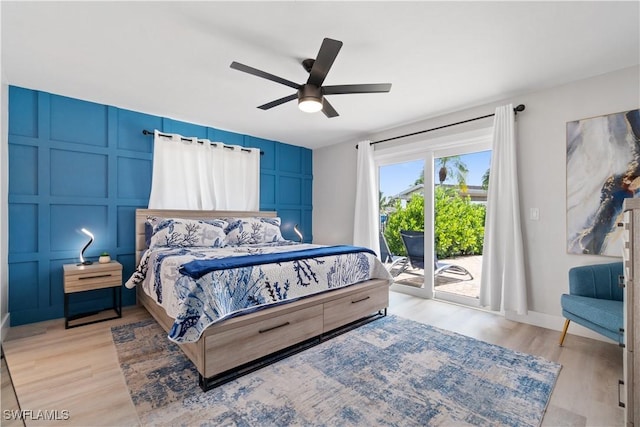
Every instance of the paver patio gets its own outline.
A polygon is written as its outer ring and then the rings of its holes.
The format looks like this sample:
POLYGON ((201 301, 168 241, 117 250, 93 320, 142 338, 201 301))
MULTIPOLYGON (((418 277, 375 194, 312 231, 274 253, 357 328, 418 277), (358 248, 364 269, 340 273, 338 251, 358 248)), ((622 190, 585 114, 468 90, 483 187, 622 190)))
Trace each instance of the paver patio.
MULTIPOLYGON (((475 255, 471 256, 463 256, 454 258, 439 260, 440 263, 453 264, 463 267, 469 271, 473 277, 470 281, 468 276, 463 276, 447 273, 443 273, 436 277, 435 285, 436 291, 448 292, 475 298, 479 298, 479 293, 482 265, 482 255, 475 255)), ((424 280, 424 270, 407 268, 409 269, 395 277, 394 283, 416 287, 422 287, 424 280)))

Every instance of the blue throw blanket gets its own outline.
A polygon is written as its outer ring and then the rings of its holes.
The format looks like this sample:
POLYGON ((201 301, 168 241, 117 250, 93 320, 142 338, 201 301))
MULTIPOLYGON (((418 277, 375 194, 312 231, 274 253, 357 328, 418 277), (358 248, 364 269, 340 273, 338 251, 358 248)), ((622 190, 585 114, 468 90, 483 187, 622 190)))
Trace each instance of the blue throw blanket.
POLYGON ((365 252, 373 254, 375 257, 375 252, 368 248, 345 245, 340 245, 336 246, 330 246, 279 253, 271 253, 222 258, 196 260, 186 263, 180 267, 180 273, 190 276, 194 279, 198 279, 206 274, 214 271, 274 263, 278 263, 303 259, 336 255, 365 252))

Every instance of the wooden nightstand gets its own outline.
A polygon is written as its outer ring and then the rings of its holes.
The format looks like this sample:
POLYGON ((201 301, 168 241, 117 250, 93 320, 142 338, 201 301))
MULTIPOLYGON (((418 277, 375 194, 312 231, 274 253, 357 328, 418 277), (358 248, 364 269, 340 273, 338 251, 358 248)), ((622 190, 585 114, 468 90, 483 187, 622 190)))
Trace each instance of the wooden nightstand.
POLYGON ((122 317, 122 265, 116 261, 111 262, 102 264, 98 263, 87 265, 67 264, 63 265, 64 277, 64 303, 65 329, 122 317), (95 312, 76 314, 69 317, 69 294, 73 293, 106 288, 112 288, 113 292, 113 303, 112 307, 105 310, 115 310, 116 316, 94 320, 88 322, 69 325, 69 322, 81 318, 95 315, 101 311, 95 312))

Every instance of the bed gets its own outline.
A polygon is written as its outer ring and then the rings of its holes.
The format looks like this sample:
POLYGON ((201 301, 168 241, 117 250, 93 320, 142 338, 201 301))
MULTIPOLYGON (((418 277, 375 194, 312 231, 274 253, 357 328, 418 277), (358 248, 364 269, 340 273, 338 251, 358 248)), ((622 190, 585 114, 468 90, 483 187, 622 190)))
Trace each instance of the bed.
POLYGON ((325 340, 386 315, 391 277, 375 256, 355 249, 334 247, 326 248, 315 245, 295 245, 291 242, 280 242, 276 236, 274 242, 255 245, 232 229, 231 220, 246 224, 257 219, 269 223, 280 224, 276 212, 199 211, 136 209, 136 262, 138 267, 126 286, 138 275, 136 289, 138 303, 146 308, 167 333, 170 339, 177 342, 198 371, 198 381, 203 390, 208 390, 268 364, 315 345, 325 340), (167 218, 181 218, 186 222, 190 220, 204 220, 208 224, 223 220, 227 239, 233 235, 238 244, 217 249, 212 261, 206 250, 197 250, 195 256, 186 250, 171 248, 149 249, 149 229, 156 226, 144 225, 155 219, 156 223, 167 218), (221 302, 205 303, 198 292, 219 280, 224 274, 232 277, 232 273, 250 271, 259 276, 285 275, 289 265, 298 277, 265 284, 274 301, 252 301, 253 306, 235 311, 221 307, 221 302), (354 269, 349 266, 337 273, 333 270, 316 275, 335 278, 329 289, 320 288, 322 280, 314 277, 314 271, 301 270, 299 266, 326 264, 334 256, 337 264, 348 258, 371 264, 369 277, 345 274, 354 269), (185 314, 177 311, 176 306, 184 307, 183 301, 177 303, 167 296, 173 292, 182 297, 188 295, 192 302, 185 314), (319 255, 321 258, 303 258, 311 255, 305 251, 323 251, 349 250, 353 252, 319 255), (175 283, 156 285, 158 281, 147 269, 156 276, 175 277, 175 283), (213 307, 203 313, 193 314, 194 305, 213 307), (298 288, 312 288, 309 295, 296 294, 298 288), (153 259, 172 260, 153 268, 153 259), (245 262, 255 262, 262 265, 246 268, 245 262), (294 280, 303 280, 303 286, 294 286, 294 280), (197 258, 187 262, 185 257, 193 255, 197 258), (273 256, 286 258, 275 262, 273 256), (288 292, 286 299, 280 297, 288 292))

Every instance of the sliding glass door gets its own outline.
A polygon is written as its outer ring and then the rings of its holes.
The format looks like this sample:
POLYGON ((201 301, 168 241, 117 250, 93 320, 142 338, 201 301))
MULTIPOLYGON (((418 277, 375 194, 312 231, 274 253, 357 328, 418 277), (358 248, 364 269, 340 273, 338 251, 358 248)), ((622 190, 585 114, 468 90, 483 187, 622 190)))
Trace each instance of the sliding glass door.
POLYGON ((393 290, 427 298, 439 298, 471 305, 478 305, 478 294, 481 272, 484 223, 484 206, 487 190, 483 187, 482 180, 488 172, 490 157, 490 130, 480 130, 472 133, 432 140, 428 143, 416 143, 393 147, 376 148, 374 156, 378 170, 381 241, 383 257, 394 278, 393 290))
POLYGON ((431 182, 428 178, 432 173, 432 158, 413 154, 403 156, 396 153, 387 158, 381 157, 377 159, 380 196, 381 246, 386 244, 392 257, 387 258, 387 266, 394 277, 393 289, 425 298, 433 298, 433 288, 432 263, 425 261, 433 258, 429 248, 433 247, 431 210, 433 193, 424 189, 431 187, 424 182, 431 182))
POLYGON ((434 297, 471 306, 478 306, 482 263, 482 255, 484 239, 484 230, 491 150, 471 151, 470 147, 466 147, 462 150, 435 152, 434 165, 435 172, 433 189, 434 197, 434 297))
POLYGON ((424 160, 412 160, 404 162, 384 165, 379 167, 379 177, 381 248, 384 246, 390 256, 385 259, 388 267, 394 276, 396 285, 417 288, 425 288, 424 271, 424 210, 425 200, 424 171, 424 160))

